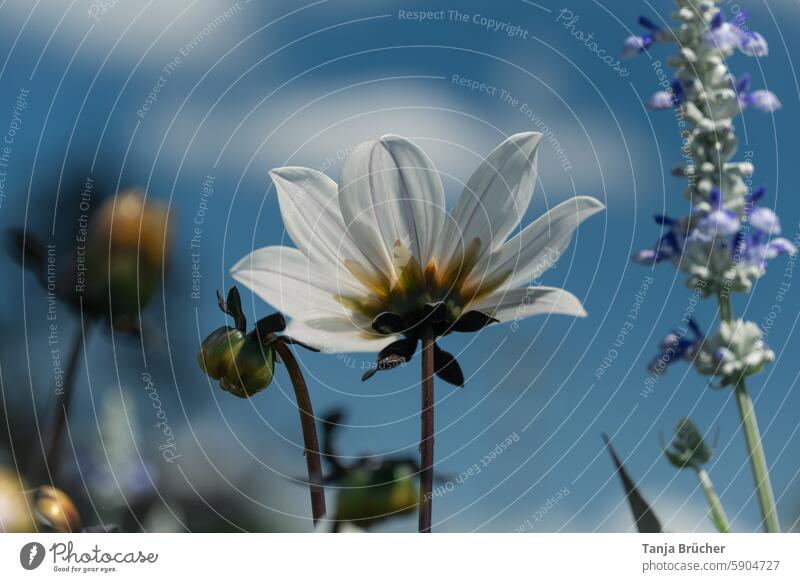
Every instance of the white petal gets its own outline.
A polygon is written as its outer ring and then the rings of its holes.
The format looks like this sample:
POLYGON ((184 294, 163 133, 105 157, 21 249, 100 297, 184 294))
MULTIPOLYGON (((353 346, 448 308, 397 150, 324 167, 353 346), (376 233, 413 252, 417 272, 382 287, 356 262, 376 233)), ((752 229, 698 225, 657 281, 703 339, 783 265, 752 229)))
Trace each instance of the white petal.
POLYGON ((550 287, 527 287, 529 288, 513 289, 492 295, 469 306, 469 309, 481 311, 503 322, 514 321, 537 315, 559 314, 585 318, 587 314, 579 299, 567 291, 562 289, 550 287))
POLYGON ((402 137, 390 135, 360 145, 344 160, 339 187, 339 203, 345 224, 375 225, 366 234, 364 242, 370 248, 376 246, 376 234, 391 258, 397 241, 407 246, 423 264, 430 258, 435 237, 441 234, 441 227, 444 221, 444 193, 438 173, 429 158, 417 145, 402 137))
POLYGON ((323 173, 308 168, 296 167, 284 167, 272 170, 270 174, 276 187, 284 225, 291 238, 298 248, 307 255, 326 261, 336 261, 346 259, 358 260, 360 256, 346 231, 337 200, 338 188, 335 182, 323 173))
POLYGON ((278 310, 292 318, 307 319, 325 316, 336 316, 345 317, 350 313, 334 297, 339 294, 360 296, 364 290, 347 274, 336 270, 331 266, 312 261, 299 250, 286 247, 267 247, 255 251, 238 262, 230 271, 233 278, 251 290, 278 310))
POLYGON ((467 245, 477 237, 481 243, 481 256, 500 246, 521 220, 530 202, 537 177, 536 162, 538 146, 542 137, 541 133, 528 132, 513 135, 500 144, 481 164, 469 180, 452 213, 453 222, 448 222, 448 232, 443 238, 440 255, 446 259, 454 255, 462 245, 467 245))
MULTIPOLYGON (((323 173, 311 169, 299 167, 286 167, 272 170, 270 174, 276 186, 283 220, 289 234, 300 250, 315 260, 330 265, 336 265, 341 272, 348 261, 353 261, 374 279, 379 280, 387 276, 385 260, 376 260, 356 244, 358 230, 363 230, 360 224, 349 230, 345 227, 338 201, 338 188, 335 182, 323 173)), ((384 255, 381 244, 379 254, 384 255)), ((339 275, 349 279, 349 274, 339 275)))
POLYGON ((351 321, 345 318, 321 318, 308 321, 291 320, 285 333, 290 337, 300 340, 327 353, 350 352, 377 352, 390 343, 398 339, 398 336, 385 336, 363 331, 351 321))
POLYGON ((594 197, 582 196, 572 198, 556 206, 533 222, 476 266, 471 275, 469 282, 473 284, 479 283, 481 279, 491 280, 504 273, 511 273, 511 277, 504 283, 504 288, 516 287, 537 279, 556 263, 570 243, 574 232, 580 223, 606 207, 594 197))

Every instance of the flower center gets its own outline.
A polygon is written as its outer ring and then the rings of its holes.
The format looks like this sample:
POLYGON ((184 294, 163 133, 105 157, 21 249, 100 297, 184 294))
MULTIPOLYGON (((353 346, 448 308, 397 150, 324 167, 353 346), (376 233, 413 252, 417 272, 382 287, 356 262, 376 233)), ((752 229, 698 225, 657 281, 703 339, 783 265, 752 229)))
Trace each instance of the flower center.
POLYGON ((451 320, 455 321, 470 305, 496 290, 510 276, 509 272, 474 283, 469 276, 475 268, 480 257, 481 241, 476 237, 462 249, 440 263, 433 256, 424 267, 407 246, 400 241, 396 241, 393 251, 393 273, 386 274, 369 271, 354 261, 345 261, 345 266, 367 289, 368 293, 362 296, 337 295, 336 299, 349 309, 371 321, 380 313, 391 312, 401 316, 411 326, 425 318, 425 306, 434 303, 442 303, 446 305, 451 320))

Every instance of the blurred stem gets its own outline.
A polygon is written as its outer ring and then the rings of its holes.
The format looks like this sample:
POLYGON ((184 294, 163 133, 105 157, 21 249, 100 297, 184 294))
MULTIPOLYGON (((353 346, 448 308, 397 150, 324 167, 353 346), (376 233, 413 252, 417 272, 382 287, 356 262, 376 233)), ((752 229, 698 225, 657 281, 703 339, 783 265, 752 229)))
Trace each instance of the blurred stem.
MULTIPOLYGON (((758 501, 761 512, 763 529, 768 533, 779 533, 780 529, 773 492, 769 476, 767 464, 752 400, 747 391, 743 377, 735 384, 734 393, 744 434, 758 501)), ((720 317, 723 321, 731 322, 733 318, 730 297, 720 291, 717 296, 719 305, 720 317)))
POLYGON ((418 532, 423 533, 430 533, 432 521, 432 500, 433 478, 434 448, 434 340, 433 330, 430 325, 426 325, 422 334, 422 363, 421 386, 421 438, 420 445, 421 461, 420 484, 419 519, 418 532))
POLYGON ((728 520, 719 498, 715 491, 709 475, 705 469, 701 468, 697 468, 697 474, 701 485, 708 501, 711 511, 712 519, 719 532, 724 533, 729 533, 730 531, 728 520))
POLYGON ((279 341, 275 343, 275 348, 286 368, 292 383, 299 412, 304 442, 304 454, 307 466, 313 520, 315 525, 326 515, 326 503, 324 493, 320 452, 312 404, 302 372, 298 363, 291 350, 285 343, 279 341))
POLYGON ((56 483, 61 458, 59 454, 64 430, 67 424, 75 386, 75 381, 82 351, 92 328, 90 321, 81 321, 78 331, 72 342, 63 379, 62 390, 56 393, 56 402, 50 430, 50 436, 45 455, 41 479, 45 479, 49 476, 49 481, 56 483))

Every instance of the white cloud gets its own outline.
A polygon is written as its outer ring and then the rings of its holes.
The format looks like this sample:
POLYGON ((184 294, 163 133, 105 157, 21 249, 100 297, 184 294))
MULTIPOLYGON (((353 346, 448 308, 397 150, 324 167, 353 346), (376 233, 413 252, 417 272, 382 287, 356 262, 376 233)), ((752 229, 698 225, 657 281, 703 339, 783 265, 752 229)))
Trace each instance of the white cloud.
POLYGON ((77 0, 68 4, 62 0, 40 0, 36 2, 4 2, 2 13, 3 27, 16 33, 24 28, 23 42, 32 42, 41 50, 52 34, 50 50, 75 51, 88 31, 81 54, 83 58, 104 58, 113 49, 109 61, 111 65, 136 63, 146 52, 145 61, 153 59, 159 62, 174 56, 180 48, 193 41, 197 36, 236 39, 247 20, 246 12, 255 8, 246 0, 171 0, 167 1, 149 0, 77 0), (214 32, 207 33, 210 26, 214 32))
MULTIPOLYGON (((478 164, 507 134, 523 131, 553 129, 552 139, 544 139, 540 157, 540 175, 548 200, 559 200, 571 196, 573 179, 578 193, 604 196, 602 179, 611 196, 625 195, 633 190, 625 181, 630 172, 626 156, 618 154, 621 138, 599 130, 590 130, 588 139, 578 124, 562 117, 543 116, 548 126, 537 126, 522 114, 501 105, 499 110, 481 107, 481 103, 452 88, 447 79, 420 79, 394 78, 349 84, 338 83, 289 85, 262 103, 247 90, 237 90, 237 97, 227 99, 214 108, 207 102, 193 100, 183 108, 167 135, 164 154, 178 162, 192 142, 184 171, 190 171, 194 163, 206 170, 224 148, 220 163, 227 172, 242 173, 253 155, 253 161, 248 170, 266 178, 266 171, 272 167, 287 165, 302 165, 319 169, 336 179, 344 156, 351 147, 386 133, 397 133, 416 140, 426 150, 444 177, 449 198, 455 197, 478 164), (240 102, 245 93, 251 101, 240 102), (558 143, 564 152, 557 151, 558 143)), ((168 103, 160 103, 143 124, 140 143, 159 143, 175 112, 168 103)), ((152 149, 140 153, 152 156, 152 149)))

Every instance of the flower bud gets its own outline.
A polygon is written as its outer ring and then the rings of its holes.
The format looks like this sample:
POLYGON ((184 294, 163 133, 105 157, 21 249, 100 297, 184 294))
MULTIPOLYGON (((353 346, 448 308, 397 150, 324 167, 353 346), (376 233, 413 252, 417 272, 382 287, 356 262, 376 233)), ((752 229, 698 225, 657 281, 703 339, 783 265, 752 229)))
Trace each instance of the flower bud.
POLYGON ((21 482, 20 477, 15 473, 0 466, 0 533, 24 533, 34 531, 33 523, 21 482))
POLYGON ((272 381, 276 354, 272 348, 263 344, 256 338, 248 336, 239 330, 225 326, 216 330, 204 340, 198 354, 198 358, 201 369, 211 378, 219 381, 222 389, 241 398, 248 398, 266 388, 272 381))
POLYGON ((168 223, 169 214, 166 208, 158 204, 146 201, 143 189, 133 189, 120 193, 103 203, 96 215, 91 217, 86 256, 84 299, 91 309, 106 312, 110 309, 115 328, 123 331, 134 329, 139 319, 139 309, 148 302, 156 290, 163 268, 167 261, 171 235, 168 223))
POLYGON ((774 360, 775 356, 774 352, 768 348, 764 340, 762 331, 756 323, 739 320, 730 322, 722 321, 718 333, 705 341, 695 360, 695 366, 701 374, 712 375, 720 377, 722 386, 736 384, 740 379, 758 372, 762 369, 765 364, 774 360))
POLYGON ((242 346, 245 340, 244 333, 225 325, 211 333, 202 343, 198 356, 199 366, 211 379, 219 380, 227 374, 242 346))
POLYGON ((669 448, 662 446, 669 461, 676 467, 680 469, 690 467, 698 469, 712 458, 713 451, 705 443, 701 433, 689 418, 683 418, 678 424, 669 448))
POLYGON ((361 527, 367 527, 371 525, 402 514, 414 511, 418 503, 418 489, 415 477, 416 469, 411 463, 389 460, 385 460, 372 464, 366 464, 349 470, 342 480, 336 507, 336 521, 352 522, 361 527))
POLYGON ((50 486, 41 486, 33 492, 33 506, 37 529, 62 533, 79 532, 81 528, 81 521, 77 510, 71 499, 62 491, 50 486))

